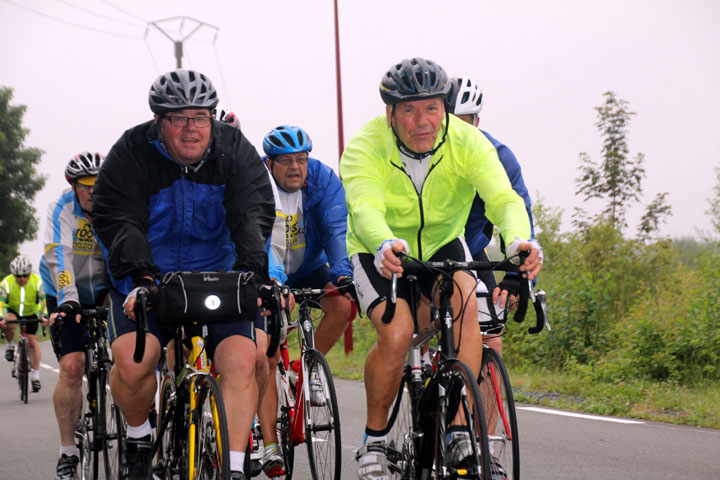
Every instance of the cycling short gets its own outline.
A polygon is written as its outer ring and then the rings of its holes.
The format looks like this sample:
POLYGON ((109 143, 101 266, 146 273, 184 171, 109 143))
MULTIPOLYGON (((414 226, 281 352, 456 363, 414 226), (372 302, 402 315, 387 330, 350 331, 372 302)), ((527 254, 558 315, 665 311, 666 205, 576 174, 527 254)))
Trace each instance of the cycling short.
POLYGON ((329 266, 325 264, 303 278, 291 282, 287 281, 287 285, 292 288, 303 288, 322 289, 329 283, 333 283, 333 282, 329 266))
MULTIPOLYGON (((374 254, 360 253, 352 256, 353 275, 361 306, 368 316, 377 305, 386 300, 390 292, 391 281, 381 276, 374 266, 374 254)), ((442 247, 431 257, 429 261, 443 261, 448 259, 459 261, 471 261, 472 258, 464 238, 459 237, 442 247)), ((417 275, 420 292, 425 298, 430 298, 432 294, 432 289, 436 279, 435 275, 429 273, 417 275)), ((409 282, 404 277, 397 280, 397 297, 403 299, 410 305, 411 291, 409 282)), ((420 300, 419 296, 415 295, 416 303, 420 300)))
MULTIPOLYGON (((239 335, 250 339, 255 343, 255 332, 253 322, 241 320, 234 320, 227 323, 213 323, 207 325, 209 336, 207 345, 208 355, 212 359, 216 347, 226 338, 235 335, 239 335)), ((122 335, 135 332, 136 328, 135 322, 125 315, 123 308, 125 296, 111 288, 109 297, 111 306, 108 318, 108 336, 111 344, 122 335)), ((160 328, 157 312, 150 310, 147 316, 149 333, 157 338, 162 348, 166 345, 172 337, 172 331, 160 328)))
MULTIPOLYGON (((86 320, 83 318, 78 324, 74 319, 67 319, 62 322, 62 326, 57 322, 50 326, 51 340, 55 354, 58 359, 67 354, 75 352, 84 352, 89 337, 86 320)), ((57 307, 57 298, 48 294, 46 297, 48 312, 54 312, 57 307)), ((95 308, 95 305, 82 305, 83 309, 95 308)))
MULTIPOLYGON (((41 320, 41 315, 38 313, 32 315, 26 316, 20 316, 17 312, 10 308, 7 308, 8 313, 12 313, 16 316, 18 320, 41 320)), ((32 322, 26 324, 26 333, 29 335, 37 335, 38 326, 39 322, 32 322)))
MULTIPOLYGON (((484 283, 488 291, 492 292, 497 285, 494 273, 490 271, 481 271, 477 273, 478 278, 484 283)), ((482 250, 473 256, 473 260, 478 261, 489 261, 489 259, 485 251, 486 250, 482 250)))

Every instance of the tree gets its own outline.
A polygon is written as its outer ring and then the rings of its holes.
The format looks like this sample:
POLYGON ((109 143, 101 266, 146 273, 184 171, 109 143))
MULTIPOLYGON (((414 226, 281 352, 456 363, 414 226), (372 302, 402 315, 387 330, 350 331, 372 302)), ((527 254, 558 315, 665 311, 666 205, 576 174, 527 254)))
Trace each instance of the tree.
POLYGON ((664 222, 666 216, 671 215, 672 211, 671 207, 667 202, 667 198, 668 192, 657 194, 655 199, 646 207, 646 211, 641 220, 637 230, 640 238, 645 239, 649 237, 654 233, 658 232, 660 223, 664 222))
POLYGON ((716 166, 715 169, 716 179, 716 183, 713 189, 713 197, 708 199, 709 207, 705 213, 709 215, 711 219, 713 226, 716 232, 720 233, 720 166, 716 166))
POLYGON ((12 88, 0 86, 0 272, 6 272, 9 263, 17 254, 19 244, 34 238, 38 228, 35 209, 31 205, 36 193, 44 186, 46 177, 38 173, 36 169, 44 152, 40 149, 24 147, 24 139, 30 131, 22 126, 22 119, 26 109, 25 105, 10 105, 13 93, 12 88))
MULTIPOLYGON (((634 203, 639 202, 642 192, 642 180, 645 175, 644 165, 644 154, 638 153, 634 158, 630 158, 627 140, 627 130, 632 116, 637 114, 629 110, 628 102, 617 97, 613 91, 604 92, 605 104, 595 108, 597 112, 596 126, 603 140, 602 155, 603 161, 598 166, 585 151, 580 154, 580 176, 575 179, 578 188, 576 195, 584 194, 584 201, 596 198, 607 202, 601 213, 592 221, 588 221, 586 212, 580 208, 575 208, 573 224, 583 232, 593 225, 607 222, 611 227, 621 229, 626 226, 625 218, 628 208, 634 203)), ((659 225, 665 221, 665 217, 671 215, 671 207, 667 202, 668 192, 661 193, 647 206, 638 229, 639 235, 644 238, 659 230, 659 225)))

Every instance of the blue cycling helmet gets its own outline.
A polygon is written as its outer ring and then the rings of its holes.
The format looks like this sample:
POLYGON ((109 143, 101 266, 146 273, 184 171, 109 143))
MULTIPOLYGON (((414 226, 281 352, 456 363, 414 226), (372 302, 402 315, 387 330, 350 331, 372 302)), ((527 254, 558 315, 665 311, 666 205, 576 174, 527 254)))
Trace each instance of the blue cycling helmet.
POLYGON ((263 141, 263 149, 267 156, 274 156, 293 153, 308 152, 312 151, 312 141, 308 134, 301 128, 296 126, 282 125, 275 128, 266 135, 263 141))

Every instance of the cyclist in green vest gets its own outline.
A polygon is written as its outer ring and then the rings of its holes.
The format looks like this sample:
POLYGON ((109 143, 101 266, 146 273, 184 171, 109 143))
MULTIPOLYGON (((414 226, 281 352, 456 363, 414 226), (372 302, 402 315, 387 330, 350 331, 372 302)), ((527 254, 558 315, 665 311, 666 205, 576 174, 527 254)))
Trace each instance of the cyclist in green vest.
MULTIPOLYGON (((4 329, 7 342, 5 357, 7 361, 14 361, 14 347, 15 325, 5 323, 9 320, 25 319, 46 321, 43 313, 46 309, 44 292, 40 276, 32 272, 32 263, 23 255, 18 255, 10 264, 11 273, 0 282, 0 305, 3 317, 0 321, 0 328, 4 329)), ((38 323, 27 324, 27 335, 29 343, 32 370, 31 375, 32 391, 37 392, 41 388, 39 372, 39 367, 41 360, 41 354, 36 333, 38 328, 38 323)))

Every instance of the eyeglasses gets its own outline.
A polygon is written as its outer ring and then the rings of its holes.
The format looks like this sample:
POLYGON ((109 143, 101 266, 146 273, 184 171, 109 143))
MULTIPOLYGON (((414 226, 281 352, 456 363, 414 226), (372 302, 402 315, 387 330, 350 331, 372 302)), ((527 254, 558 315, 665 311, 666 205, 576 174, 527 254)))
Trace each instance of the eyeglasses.
POLYGON ((277 157, 272 160, 282 166, 288 166, 295 162, 299 165, 306 165, 308 162, 308 156, 301 157, 277 157))
POLYGON ((171 116, 167 115, 163 117, 170 122, 173 127, 186 127, 191 119, 196 128, 205 128, 209 127, 211 123, 212 117, 206 116, 191 117, 179 116, 171 116))

